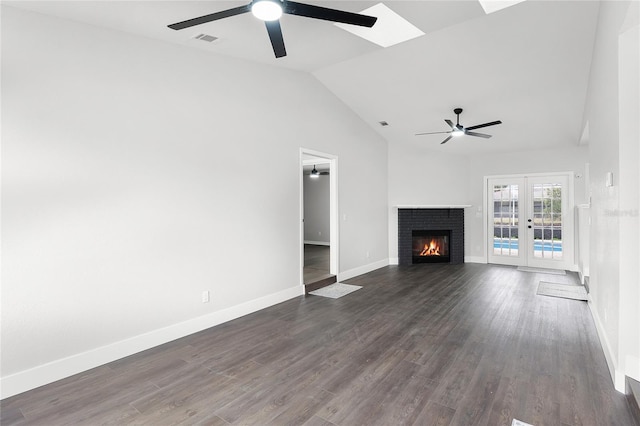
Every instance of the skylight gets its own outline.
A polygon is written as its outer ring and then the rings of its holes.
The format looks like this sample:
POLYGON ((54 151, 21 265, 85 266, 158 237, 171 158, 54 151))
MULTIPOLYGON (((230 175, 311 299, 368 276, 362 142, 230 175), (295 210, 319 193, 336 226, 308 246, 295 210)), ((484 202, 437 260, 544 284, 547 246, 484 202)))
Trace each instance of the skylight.
POLYGON ((407 21, 382 3, 379 3, 371 7, 360 12, 365 15, 374 16, 378 18, 374 26, 369 28, 339 23, 333 24, 358 36, 383 47, 387 47, 407 41, 426 34, 407 21))
POLYGON ((480 4, 484 10, 486 14, 489 14, 525 1, 526 0, 478 0, 480 4))

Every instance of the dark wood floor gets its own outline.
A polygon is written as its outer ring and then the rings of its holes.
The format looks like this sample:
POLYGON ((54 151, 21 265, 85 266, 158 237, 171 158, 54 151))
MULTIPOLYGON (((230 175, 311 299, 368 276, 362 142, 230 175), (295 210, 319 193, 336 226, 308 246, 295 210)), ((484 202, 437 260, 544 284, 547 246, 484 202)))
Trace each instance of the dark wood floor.
POLYGON ((2 401, 2 425, 19 424, 139 424, 162 425, 168 424, 354 425, 511 425, 513 418, 535 425, 634 425, 625 396, 614 391, 586 302, 535 295, 539 279, 577 284, 575 276, 552 276, 519 272, 515 268, 472 264, 458 265, 433 265, 384 268, 348 281, 364 288, 337 300, 315 296, 300 297, 191 336, 2 401))
POLYGON ((330 247, 321 245, 304 244, 304 259, 303 280, 304 284, 308 284, 317 281, 321 280, 330 276, 330 247))

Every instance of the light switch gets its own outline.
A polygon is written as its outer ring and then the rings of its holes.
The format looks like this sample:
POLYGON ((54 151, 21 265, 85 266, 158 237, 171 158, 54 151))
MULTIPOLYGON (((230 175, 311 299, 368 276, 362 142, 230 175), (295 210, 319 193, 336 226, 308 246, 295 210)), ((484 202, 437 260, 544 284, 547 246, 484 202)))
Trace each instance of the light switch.
POLYGON ((607 172, 606 175, 605 179, 605 183, 606 187, 612 187, 613 185, 613 176, 612 172, 607 172))

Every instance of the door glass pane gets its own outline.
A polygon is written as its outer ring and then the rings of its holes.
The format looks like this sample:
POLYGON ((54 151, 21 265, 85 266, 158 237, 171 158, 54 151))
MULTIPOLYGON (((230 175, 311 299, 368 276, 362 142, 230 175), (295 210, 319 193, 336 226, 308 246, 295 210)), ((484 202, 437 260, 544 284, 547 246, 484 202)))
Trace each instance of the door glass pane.
POLYGON ((534 258, 551 260, 560 260, 563 258, 562 235, 562 184, 544 183, 546 184, 533 184, 533 208, 534 212, 533 223, 533 254, 534 258))
POLYGON ((493 228, 493 234, 494 238, 493 247, 493 254, 504 256, 518 256, 518 225, 519 221, 518 212, 518 185, 493 185, 493 203, 494 207, 493 228))

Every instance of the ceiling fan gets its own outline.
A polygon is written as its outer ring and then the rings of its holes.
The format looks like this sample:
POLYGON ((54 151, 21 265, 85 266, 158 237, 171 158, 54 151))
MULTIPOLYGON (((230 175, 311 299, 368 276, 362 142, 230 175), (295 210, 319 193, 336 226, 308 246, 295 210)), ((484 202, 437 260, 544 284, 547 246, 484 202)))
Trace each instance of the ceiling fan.
POLYGON ((456 108, 452 111, 457 115, 457 121, 455 126, 451 120, 445 119, 445 122, 451 127, 451 131, 441 132, 436 132, 418 133, 415 135, 439 134, 446 133, 450 134, 441 144, 448 142, 452 137, 467 135, 485 138, 490 138, 491 135, 480 133, 475 132, 471 131, 476 129, 495 125, 502 124, 500 120, 477 125, 473 126, 467 127, 460 125, 459 120, 459 116, 463 110, 462 108, 456 108))
POLYGON ((316 169, 316 165, 314 165, 313 169, 310 173, 310 177, 315 178, 317 178, 322 175, 328 175, 331 173, 328 171, 319 171, 316 169))
POLYGON ((264 21, 276 58, 287 56, 279 19, 283 13, 330 21, 368 27, 372 27, 378 18, 370 16, 285 0, 252 0, 249 4, 210 14, 168 25, 170 29, 179 30, 225 18, 246 13, 251 11, 257 18, 264 21))

